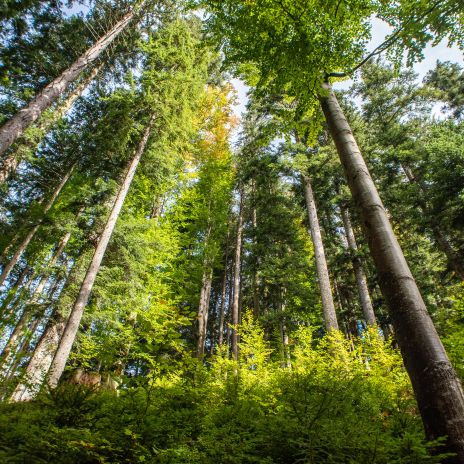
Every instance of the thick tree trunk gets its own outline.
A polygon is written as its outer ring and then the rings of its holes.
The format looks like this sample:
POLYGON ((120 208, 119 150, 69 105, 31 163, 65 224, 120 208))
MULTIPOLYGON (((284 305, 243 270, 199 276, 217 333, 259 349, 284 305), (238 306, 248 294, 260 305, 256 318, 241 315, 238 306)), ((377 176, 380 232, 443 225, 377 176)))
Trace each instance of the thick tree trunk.
POLYGON ((316 267, 321 296, 325 326, 328 331, 339 328, 332 293, 323 243, 317 213, 315 200, 312 189, 310 177, 302 173, 302 181, 304 188, 307 207, 310 230, 313 244, 316 267))
POLYGON ((87 303, 97 274, 120 212, 144 150, 148 141, 154 117, 152 117, 151 121, 145 131, 132 159, 130 160, 124 180, 114 202, 112 209, 98 243, 75 303, 72 309, 64 332, 52 363, 48 380, 48 384, 52 387, 56 386, 63 372, 78 330, 83 315, 84 309, 87 303))
MULTIPOLYGON (((15 252, 9 261, 5 266, 0 277, 0 285, 2 285, 7 278, 13 268, 18 261, 29 244, 35 235, 41 224, 43 220, 43 217, 38 220, 36 225, 31 229, 23 240, 18 246, 15 252)), ((44 215, 50 210, 59 194, 71 175, 74 168, 74 164, 61 180, 53 193, 48 201, 45 205, 43 209, 43 215, 44 215)))
MULTIPOLYGON (((104 65, 100 64, 93 68, 89 75, 66 97, 64 101, 54 112, 51 118, 46 118, 45 121, 40 120, 37 126, 41 134, 39 137, 34 137, 34 141, 28 142, 28 149, 36 147, 40 141, 53 126, 56 123, 64 117, 71 108, 76 100, 84 91, 97 75, 104 65)), ((0 166, 0 184, 6 181, 11 174, 15 172, 24 154, 18 149, 7 154, 0 166)))
POLYGON ((239 323, 239 311, 240 283, 241 257, 242 245, 243 214, 243 198, 244 194, 242 189, 239 193, 240 200, 236 236, 234 269, 233 292, 233 298, 231 314, 232 331, 231 338, 232 357, 236 360, 238 359, 238 338, 237 327, 239 323))
POLYGON ((449 360, 425 306, 423 300, 390 224, 383 205, 346 119, 333 92, 327 85, 328 95, 319 98, 331 134, 335 143, 356 205, 359 209, 365 234, 374 260, 383 294, 386 300, 407 371, 411 379, 427 436, 430 440, 447 435, 447 450, 457 453, 457 458, 451 458, 449 462, 464 463, 464 396, 461 384, 449 360))
POLYGON ((135 14, 135 9, 128 13, 119 21, 102 37, 59 76, 45 87, 28 105, 19 111, 6 123, 0 129, 0 156, 3 156, 7 149, 23 134, 24 130, 37 120, 46 109, 51 106, 88 66, 99 57, 127 26, 135 14))
POLYGON ((372 303, 370 296, 366 277, 364 273, 362 261, 357 254, 358 253, 358 249, 348 210, 343 204, 341 207, 341 214, 344 225, 347 240, 349 249, 350 249, 352 262, 362 310, 365 319, 368 325, 376 325, 376 319, 372 303))
POLYGON ((200 294, 200 299, 198 313, 198 329, 197 352, 197 358, 202 359, 204 355, 209 311, 209 305, 211 293, 212 277, 212 270, 209 266, 204 272, 202 280, 202 286, 200 294))

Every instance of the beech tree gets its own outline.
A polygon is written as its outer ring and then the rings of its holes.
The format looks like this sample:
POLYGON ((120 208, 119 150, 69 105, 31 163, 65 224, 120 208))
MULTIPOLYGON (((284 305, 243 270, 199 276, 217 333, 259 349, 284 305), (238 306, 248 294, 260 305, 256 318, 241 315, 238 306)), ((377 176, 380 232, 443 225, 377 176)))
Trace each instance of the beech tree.
POLYGON ((209 20, 210 30, 217 35, 230 64, 249 63, 251 68, 251 82, 269 94, 283 89, 304 109, 313 108, 319 103, 338 152, 354 201, 360 213, 365 235, 375 263, 381 288, 387 302, 406 367, 411 378, 428 437, 448 436, 449 450, 454 450, 462 461, 464 454, 462 433, 464 417, 464 393, 426 309, 424 302, 399 245, 379 196, 346 118, 329 83, 331 76, 344 75, 363 63, 364 41, 369 32, 369 16, 375 12, 373 3, 363 1, 348 5, 343 4, 325 5, 315 2, 310 5, 284 3, 270 5, 266 1, 249 4, 232 4, 224 0, 206 4, 212 14, 209 20), (314 22, 312 18, 320 15, 323 10, 330 25, 314 22))

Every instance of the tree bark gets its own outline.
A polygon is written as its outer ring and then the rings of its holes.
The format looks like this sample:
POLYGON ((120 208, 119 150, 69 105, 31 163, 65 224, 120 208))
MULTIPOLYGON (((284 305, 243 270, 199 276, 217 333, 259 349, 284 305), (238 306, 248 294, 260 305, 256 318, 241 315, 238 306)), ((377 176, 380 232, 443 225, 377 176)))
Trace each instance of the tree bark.
POLYGON ((351 253, 351 258, 358 290, 361 306, 365 320, 368 325, 376 325, 376 319, 368 288, 367 281, 363 268, 363 264, 357 253, 358 253, 358 249, 348 210, 343 204, 340 208, 349 249, 351 253))
POLYGON ((240 286, 241 255, 242 243, 243 217, 243 198, 244 194, 242 189, 239 192, 240 201, 239 199, 239 211, 238 215, 236 239, 233 288, 233 298, 231 316, 232 329, 231 342, 232 356, 236 361, 238 358, 238 338, 237 327, 239 323, 239 308, 240 286))
POLYGON ((327 94, 320 97, 320 103, 336 146, 356 205, 360 212, 367 241, 374 260, 380 283, 392 320, 396 335, 403 357, 405 366, 412 382, 428 440, 447 436, 446 450, 456 453, 458 457, 450 458, 449 462, 464 464, 464 396, 461 384, 450 362, 426 308, 420 293, 387 217, 385 210, 348 123, 330 86, 326 85, 327 94))
POLYGON ((73 164, 65 175, 61 180, 53 193, 48 201, 45 205, 43 211, 43 215, 31 229, 23 240, 18 246, 15 252, 9 261, 5 266, 0 277, 0 285, 2 285, 9 275, 11 271, 20 258, 23 253, 35 235, 37 231, 42 223, 44 215, 50 210, 59 194, 71 175, 74 168, 73 164))
POLYGON ((139 163, 148 141, 154 120, 153 116, 143 135, 134 155, 128 165, 126 174, 122 184, 116 197, 111 211, 99 240, 76 301, 72 309, 51 366, 48 381, 49 387, 56 387, 63 372, 73 344, 78 331, 85 307, 88 301, 97 274, 120 212, 139 163))
MULTIPOLYGON (((56 110, 50 119, 46 119, 45 121, 39 120, 37 127, 41 132, 40 139, 49 131, 52 126, 64 117, 71 108, 77 99, 84 91, 97 75, 104 65, 100 64, 93 68, 89 75, 66 97, 64 101, 56 110)), ((15 172, 23 156, 16 150, 7 154, 0 167, 0 184, 6 181, 11 174, 15 172)), ((41 141, 39 139, 29 144, 35 147, 41 141)))
POLYGON ((317 213, 315 200, 312 189, 310 177, 302 173, 301 177, 305 192, 305 196, 307 207, 310 230, 313 244, 317 275, 321 296, 325 326, 327 331, 339 328, 334 304, 325 254, 317 213))
POLYGON ((136 9, 134 9, 129 12, 119 21, 102 37, 82 55, 67 69, 63 73, 50 83, 25 107, 17 112, 11 119, 0 128, 0 156, 3 156, 7 149, 23 134, 24 130, 39 118, 43 112, 55 102, 61 95, 89 65, 99 57, 127 26, 134 16, 136 9))

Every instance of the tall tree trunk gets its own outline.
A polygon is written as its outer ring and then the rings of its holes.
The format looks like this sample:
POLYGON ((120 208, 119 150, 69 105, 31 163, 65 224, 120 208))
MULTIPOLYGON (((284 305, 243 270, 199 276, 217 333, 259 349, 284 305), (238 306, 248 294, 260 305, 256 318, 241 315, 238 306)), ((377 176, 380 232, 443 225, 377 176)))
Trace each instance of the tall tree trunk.
POLYGON ((362 310, 365 319, 368 325, 376 325, 376 319, 371 299, 369 293, 366 277, 364 273, 362 261, 358 255, 358 249, 348 210, 345 205, 341 205, 340 208, 348 244, 351 254, 351 258, 358 290, 362 310))
MULTIPOLYGON (((252 274, 252 284, 253 304, 254 316, 258 317, 260 313, 259 303, 258 282, 257 269, 259 266, 259 257, 255 256, 252 274)), ((257 232, 258 224, 257 220, 256 197, 256 190, 255 181, 256 180, 252 179, 252 216, 253 238, 253 243, 256 247, 257 241, 257 232)))
MULTIPOLYGON (((27 344, 27 336, 32 337, 40 323, 44 314, 44 310, 37 312, 36 307, 47 283, 49 278, 49 273, 45 272, 31 295, 30 302, 26 304, 22 314, 2 353, 2 359, 0 366, 9 365, 13 356, 19 356, 14 354, 17 347, 24 352, 24 342, 20 342, 20 338, 24 336, 24 332, 28 331, 29 333, 24 340, 27 344), (28 330, 26 327, 32 319, 32 323, 28 330)), ((71 232, 67 232, 60 242, 55 252, 47 264, 48 268, 54 266, 61 255, 64 249, 69 241, 71 236, 71 232)), ((57 280, 54 286, 50 293, 52 296, 58 282, 57 280)))
POLYGON ((233 292, 233 298, 231 314, 232 331, 231 342, 232 356, 236 361, 238 358, 238 338, 237 327, 239 323, 239 308, 240 286, 241 255, 242 245, 243 214, 243 198, 244 194, 242 188, 239 192, 240 201, 237 225, 236 239, 235 254, 234 269, 233 292))
POLYGON ((42 223, 44 215, 50 210, 59 194, 71 175, 74 168, 74 164, 71 167, 61 180, 53 193, 48 201, 45 205, 43 209, 43 215, 32 228, 27 234, 23 240, 18 246, 15 252, 9 261, 5 266, 0 277, 0 285, 2 285, 21 256, 35 235, 37 231, 42 223))
POLYGON ((229 259, 229 232, 227 235, 226 246, 225 259, 223 279, 222 281, 221 298, 220 306, 218 336, 218 346, 222 347, 224 335, 225 308, 226 301, 227 285, 228 257, 229 259))
POLYGON ((46 109, 51 106, 88 66, 99 57, 127 26, 135 14, 136 8, 126 14, 102 37, 82 55, 67 69, 63 73, 50 83, 25 107, 19 111, 6 123, 0 129, 0 156, 3 156, 7 149, 23 134, 24 130, 37 120, 46 109))
POLYGON ((203 358, 205 349, 205 344, 207 329, 208 318, 210 297, 211 293, 212 277, 212 271, 211 267, 207 264, 207 269, 205 269, 202 280, 202 286, 200 294, 200 299, 198 313, 198 328, 197 351, 197 356, 200 360, 203 358))
POLYGON ((35 349, 26 369, 25 376, 25 380, 19 383, 11 397, 11 401, 28 401, 34 398, 38 392, 53 360, 53 358, 66 325, 66 319, 58 313, 55 313, 49 321, 44 332, 41 337, 35 349))
POLYGON ((426 308, 420 293, 387 217, 385 210, 348 123, 330 86, 326 85, 326 95, 320 97, 320 102, 331 134, 335 143, 355 202, 360 212, 366 237, 374 260, 380 283, 392 320, 405 365, 413 386, 427 436, 430 440, 447 435, 447 450, 457 453, 457 458, 451 458, 449 462, 464 463, 464 396, 461 384, 450 362, 426 308))
MULTIPOLYGON (((15 352, 8 363, 8 371, 5 377, 7 380, 13 378, 17 368, 23 360, 24 357, 27 353, 37 331, 41 324, 46 324, 48 319, 47 310, 50 307, 47 302, 41 309, 35 311, 31 316, 29 326, 21 335, 21 340, 18 341, 15 352)), ((49 290, 47 299, 51 299, 57 288, 60 283, 60 279, 57 279, 49 290)))
POLYGON ((301 177, 305 192, 310 230, 314 249, 314 253, 317 273, 319 286, 320 288, 325 326, 328 331, 339 328, 332 293, 323 243, 317 213, 315 200, 312 189, 310 177, 302 173, 301 177))
MULTIPOLYGON (((43 333, 35 347, 27 365, 24 375, 11 397, 11 401, 18 401, 22 400, 27 401, 33 398, 39 391, 48 372, 59 343, 65 328, 68 314, 57 306, 58 299, 56 297, 55 302, 56 306, 49 319, 43 333)), ((69 271, 68 276, 62 292, 70 291, 77 282, 83 270, 86 261, 80 259, 77 265, 72 267, 72 271, 69 271)))
MULTIPOLYGON (((101 63, 93 68, 87 77, 85 77, 81 83, 66 97, 64 101, 54 112, 50 118, 42 118, 46 120, 39 120, 37 127, 40 132, 39 137, 35 136, 32 141, 28 142, 25 148, 28 149, 35 148, 41 140, 53 126, 56 123, 64 117, 71 108, 77 99, 89 85, 97 75, 104 65, 101 63)), ((19 146, 17 150, 9 152, 3 160, 0 167, 0 184, 6 181, 11 174, 15 172, 24 154, 20 149, 24 147, 19 146)))
POLYGON ((48 380, 48 384, 52 387, 56 386, 63 372, 78 330, 83 315, 84 309, 87 303, 100 266, 105 252, 132 181, 136 170, 149 138, 154 118, 153 116, 143 135, 134 155, 128 165, 126 174, 115 200, 111 211, 99 240, 76 301, 72 309, 62 337, 51 366, 48 380))

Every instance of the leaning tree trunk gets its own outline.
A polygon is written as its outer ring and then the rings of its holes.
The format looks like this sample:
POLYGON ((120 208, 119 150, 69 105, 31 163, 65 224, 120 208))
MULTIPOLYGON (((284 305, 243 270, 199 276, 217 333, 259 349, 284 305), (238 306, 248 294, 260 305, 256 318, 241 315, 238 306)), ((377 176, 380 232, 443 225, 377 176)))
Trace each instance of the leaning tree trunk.
POLYGON ((53 360, 48 378, 48 384, 52 387, 56 386, 63 372, 73 344, 78 331, 85 307, 87 303, 100 266, 105 252, 132 181, 136 170, 146 146, 154 119, 154 115, 145 131, 132 159, 130 160, 124 180, 114 202, 113 206, 102 233, 75 303, 72 309, 59 345, 53 360))
POLYGON ((317 275, 321 296, 325 326, 328 331, 339 328, 332 293, 322 237, 318 219, 316 205, 310 179, 307 175, 302 174, 302 181, 304 186, 310 230, 313 244, 317 275))
MULTIPOLYGON (((37 311, 37 305, 50 276, 49 272, 45 272, 42 276, 36 288, 34 289, 29 302, 25 306, 23 312, 2 353, 2 359, 0 362, 0 366, 6 365, 10 364, 11 358, 15 356, 14 351, 21 343, 19 338, 24 337, 24 332, 29 332, 28 335, 32 336, 45 315, 45 310, 41 310, 37 311), (32 326, 27 329, 27 326, 33 319, 32 326)), ((47 264, 47 267, 53 267, 56 263, 70 239, 72 233, 68 231, 60 241, 56 250, 47 264)), ((57 281, 49 295, 53 295, 54 290, 59 281, 57 281)))
POLYGON ((19 111, 6 123, 0 129, 0 156, 3 156, 7 149, 22 135, 26 128, 36 121, 47 108, 51 106, 88 66, 98 58, 119 35, 127 26, 134 16, 136 9, 134 9, 129 12, 119 21, 102 37, 82 55, 67 69, 63 73, 50 83, 25 107, 19 111))
POLYGON ((358 249, 348 210, 343 204, 340 208, 349 249, 351 253, 351 258, 358 290, 362 310, 365 319, 368 325, 376 325, 376 319, 368 288, 367 281, 363 268, 363 264, 358 254, 358 249))
POLYGON ((382 291, 387 303, 406 368, 412 383, 428 439, 447 436, 446 451, 457 453, 457 457, 450 458, 449 462, 464 464, 464 396, 461 384, 450 362, 434 326, 390 224, 385 210, 345 116, 330 86, 326 85, 324 91, 327 93, 319 98, 331 134, 335 143, 356 205, 359 209, 365 234, 374 260, 382 291))
MULTIPOLYGON (((49 370, 66 325, 68 315, 57 306, 52 313, 42 334, 30 358, 23 376, 20 381, 11 397, 11 401, 27 401, 33 399, 40 389, 49 370)), ((77 266, 73 266, 72 271, 68 276, 64 287, 61 293, 71 290, 83 270, 84 260, 80 259, 77 266)), ((54 304, 58 301, 57 297, 54 304)))
MULTIPOLYGON (((5 266, 0 277, 0 285, 2 285, 21 256, 35 235, 41 224, 43 220, 43 217, 38 220, 35 226, 31 229, 23 240, 18 246, 15 252, 9 261, 5 266)), ((71 167, 62 179, 58 185, 48 201, 45 205, 43 209, 43 215, 44 215, 50 210, 59 194, 71 175, 74 168, 74 164, 71 167)))
POLYGON ((37 125, 40 134, 24 145, 20 144, 17 150, 9 152, 3 161, 0 167, 0 184, 6 181, 11 174, 15 172, 21 160, 25 155, 24 150, 30 150, 36 147, 40 141, 52 127, 56 123, 66 115, 77 99, 89 85, 97 75, 104 65, 101 63, 93 68, 87 77, 66 97, 64 101, 54 112, 50 118, 42 118, 37 125))
POLYGON ((238 358, 238 335, 237 330, 239 322, 239 308, 240 286, 241 255, 242 245, 243 214, 243 192, 241 189, 239 193, 240 199, 239 212, 238 217, 236 237, 235 257, 234 268, 233 291, 233 299, 231 311, 232 334, 231 339, 232 356, 236 361, 238 358))

